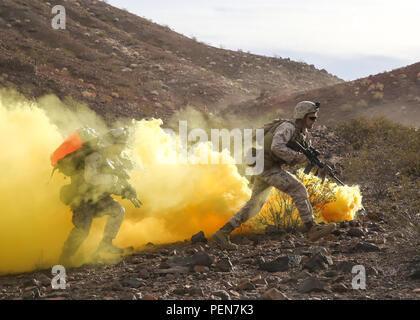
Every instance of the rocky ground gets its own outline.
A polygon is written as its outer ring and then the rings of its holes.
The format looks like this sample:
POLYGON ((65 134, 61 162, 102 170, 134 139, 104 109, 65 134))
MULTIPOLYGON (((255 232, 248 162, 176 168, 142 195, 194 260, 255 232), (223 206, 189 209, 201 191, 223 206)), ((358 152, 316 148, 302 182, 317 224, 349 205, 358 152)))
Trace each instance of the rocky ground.
POLYGON ((292 300, 311 299, 420 299, 420 260, 419 243, 406 241, 403 234, 391 232, 379 213, 368 212, 355 221, 341 223, 334 233, 314 243, 309 242, 301 233, 291 234, 282 233, 239 235, 233 237, 233 242, 240 244, 239 250, 232 252, 220 250, 213 241, 209 241, 200 234, 188 241, 160 246, 149 244, 149 248, 142 252, 127 256, 116 265, 88 265, 67 270, 67 290, 55 290, 51 288, 51 270, 41 271, 0 277, 0 299, 106 299, 183 300, 212 299, 216 300, 261 299, 288 299, 292 300), (364 266, 366 273, 366 289, 352 289, 352 278, 358 275, 351 270, 356 264, 364 266))
MULTIPOLYGON (((0 299, 51 299, 55 300, 82 299, 140 299, 163 300, 180 299, 184 300, 211 299, 288 299, 292 300, 307 299, 420 299, 420 263, 419 236, 408 229, 396 226, 385 212, 377 206, 377 201, 371 194, 369 184, 361 186, 365 210, 360 213, 356 220, 339 224, 334 233, 314 243, 310 242, 300 232, 290 233, 240 234, 233 237, 232 241, 240 245, 239 251, 223 251, 211 239, 206 239, 202 231, 183 242, 161 245, 148 244, 143 251, 127 255, 117 264, 86 265, 78 268, 66 269, 68 287, 64 290, 53 290, 51 285, 52 275, 50 269, 16 275, 0 276, 0 299), (362 265, 366 273, 366 289, 352 289, 352 280, 359 274, 351 272, 355 265, 362 265)), ((337 155, 342 154, 346 143, 327 128, 322 126, 312 132, 313 143, 331 163, 340 169, 340 159, 337 155)))

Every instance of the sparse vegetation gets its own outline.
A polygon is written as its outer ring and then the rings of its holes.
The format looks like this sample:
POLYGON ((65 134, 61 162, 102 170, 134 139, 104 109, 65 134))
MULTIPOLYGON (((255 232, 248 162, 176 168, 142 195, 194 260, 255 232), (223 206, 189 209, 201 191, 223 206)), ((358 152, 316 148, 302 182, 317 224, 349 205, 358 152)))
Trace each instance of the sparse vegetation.
POLYGON ((420 201, 420 131, 414 128, 404 126, 382 117, 371 120, 363 118, 356 119, 346 122, 342 122, 336 127, 336 131, 349 143, 349 154, 343 162, 343 176, 346 181, 362 184, 368 186, 367 193, 384 212, 394 211, 390 219, 396 223, 403 223, 407 221, 414 226, 419 223, 420 201), (402 207, 396 206, 395 203, 402 203, 402 207))
MULTIPOLYGON (((301 224, 301 220, 297 210, 290 196, 282 192, 275 189, 274 194, 266 204, 265 211, 256 217, 255 222, 267 227, 270 230, 292 232, 296 231, 301 224)), ((321 210, 329 203, 335 200, 333 186, 328 183, 321 184, 321 182, 319 178, 311 176, 306 176, 301 168, 297 173, 297 177, 306 187, 313 211, 315 217, 319 219, 321 210)))
POLYGON ((347 103, 342 105, 339 107, 340 110, 344 112, 348 112, 352 111, 353 107, 351 104, 347 103))

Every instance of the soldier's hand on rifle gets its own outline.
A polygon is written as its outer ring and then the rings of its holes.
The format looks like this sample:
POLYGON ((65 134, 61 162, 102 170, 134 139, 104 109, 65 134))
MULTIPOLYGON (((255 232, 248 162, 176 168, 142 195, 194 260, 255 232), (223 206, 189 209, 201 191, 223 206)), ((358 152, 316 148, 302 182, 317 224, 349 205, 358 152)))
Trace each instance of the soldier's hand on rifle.
POLYGON ((308 161, 307 157, 302 153, 298 152, 296 156, 293 160, 293 164, 302 164, 308 161))
POLYGON ((122 193, 122 198, 124 198, 130 200, 136 208, 139 208, 142 204, 142 202, 138 199, 136 190, 130 185, 129 185, 127 186, 126 186, 122 193))
POLYGON ((320 178, 321 178, 323 184, 328 173, 328 170, 326 166, 325 166, 322 168, 317 167, 315 174, 317 176, 320 178))

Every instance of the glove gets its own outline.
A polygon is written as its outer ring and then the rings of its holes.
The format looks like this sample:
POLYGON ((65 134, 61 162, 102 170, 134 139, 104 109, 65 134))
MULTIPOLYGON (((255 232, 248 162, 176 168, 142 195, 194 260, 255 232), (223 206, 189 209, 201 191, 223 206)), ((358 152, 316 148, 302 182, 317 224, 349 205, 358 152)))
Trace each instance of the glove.
POLYGON ((293 160, 291 164, 293 165, 298 164, 302 164, 308 161, 307 157, 302 153, 298 152, 294 159, 293 160))
POLYGON ((315 175, 319 177, 322 181, 323 184, 327 175, 327 169, 326 167, 322 168, 317 167, 317 169, 315 173, 315 175))

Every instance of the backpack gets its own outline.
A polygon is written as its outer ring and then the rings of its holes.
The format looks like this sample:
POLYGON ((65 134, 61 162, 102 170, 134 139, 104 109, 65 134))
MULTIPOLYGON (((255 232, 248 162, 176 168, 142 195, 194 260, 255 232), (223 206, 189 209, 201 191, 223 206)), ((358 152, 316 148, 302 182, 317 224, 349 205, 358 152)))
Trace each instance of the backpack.
POLYGON ((51 176, 53 175, 56 170, 62 173, 66 176, 73 176, 79 172, 84 168, 84 158, 94 151, 93 147, 96 145, 98 139, 98 135, 94 129, 85 127, 77 130, 60 145, 52 154, 50 158, 53 169, 51 176))
MULTIPOLYGON (((264 151, 265 167, 267 168, 271 166, 270 163, 274 161, 279 162, 279 161, 271 152, 271 147, 274 134, 278 126, 285 122, 289 122, 295 124, 291 120, 283 119, 275 119, 268 123, 264 124, 263 128, 264 130, 264 151)), ((248 152, 255 158, 257 153, 256 148, 252 147, 248 152)), ((253 135, 253 141, 254 147, 256 142, 255 132, 253 135)), ((255 166, 256 162, 252 162, 254 163, 247 164, 251 167, 255 166)))

